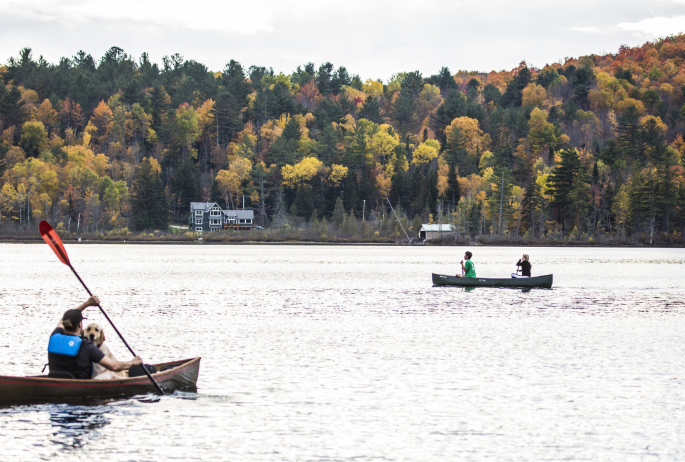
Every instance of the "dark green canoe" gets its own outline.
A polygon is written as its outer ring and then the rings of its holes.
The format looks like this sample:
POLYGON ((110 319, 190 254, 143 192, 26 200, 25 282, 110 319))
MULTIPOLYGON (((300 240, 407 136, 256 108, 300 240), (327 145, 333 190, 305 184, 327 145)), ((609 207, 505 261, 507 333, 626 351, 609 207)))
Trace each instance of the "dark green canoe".
POLYGON ((551 288, 553 281, 553 274, 548 275, 524 278, 469 278, 435 274, 433 272, 432 279, 434 286, 448 286, 475 287, 501 287, 524 288, 551 288))

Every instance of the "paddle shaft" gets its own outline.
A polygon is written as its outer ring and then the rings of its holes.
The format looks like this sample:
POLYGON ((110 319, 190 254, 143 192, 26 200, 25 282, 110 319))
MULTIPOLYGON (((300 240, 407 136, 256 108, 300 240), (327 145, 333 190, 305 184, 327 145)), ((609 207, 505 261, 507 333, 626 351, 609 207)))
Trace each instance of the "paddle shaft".
MULTIPOLYGON (((133 356, 137 356, 112 321, 104 310, 98 302, 98 307, 107 320, 110 324, 133 356)), ((165 394, 161 388, 155 380, 150 374, 145 366, 141 365, 143 370, 147 376, 154 385, 157 390, 161 395, 165 394)), ((70 268, 79 281, 92 298, 93 295, 82 279, 80 277, 73 267, 69 263, 70 268)))

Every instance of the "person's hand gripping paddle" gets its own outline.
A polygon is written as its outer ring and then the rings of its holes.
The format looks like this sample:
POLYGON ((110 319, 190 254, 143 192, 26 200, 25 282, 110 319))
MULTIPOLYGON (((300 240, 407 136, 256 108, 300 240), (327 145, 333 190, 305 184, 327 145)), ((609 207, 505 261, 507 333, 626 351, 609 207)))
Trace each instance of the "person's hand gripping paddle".
MULTIPOLYGON (((61 262, 68 266, 86 290, 91 297, 93 295, 80 277, 71 264, 65 249, 57 233, 47 221, 44 220, 39 223, 39 230, 43 238, 55 253, 61 262)), ((99 303, 98 307, 107 320, 114 329, 130 352, 135 357, 136 355, 99 303)), ((165 393, 143 365, 142 368, 147 376, 161 395, 165 393)))

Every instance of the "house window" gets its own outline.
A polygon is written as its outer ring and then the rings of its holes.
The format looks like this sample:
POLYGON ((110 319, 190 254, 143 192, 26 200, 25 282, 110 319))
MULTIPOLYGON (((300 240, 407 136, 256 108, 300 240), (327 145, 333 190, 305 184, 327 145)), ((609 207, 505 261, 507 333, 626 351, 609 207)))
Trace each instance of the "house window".
POLYGON ((251 224, 252 223, 252 219, 247 219, 245 222, 248 224, 251 224))
POLYGON ((196 218, 198 216, 202 217, 203 211, 201 210, 196 210, 195 213, 196 218))
POLYGON ((195 220, 195 224, 198 225, 202 225, 202 218, 200 217, 201 218, 196 218, 195 220))
POLYGON ((221 225, 221 219, 210 219, 210 225, 221 225))
POLYGON ((210 227, 210 231, 213 232, 219 231, 220 228, 214 227, 210 227))
POLYGON ((232 217, 230 218, 228 218, 227 221, 229 223, 235 223, 236 219, 232 217))
POLYGON ((195 230, 197 232, 202 232, 202 227, 196 227, 195 230))
POLYGON ((210 216, 219 216, 221 215, 221 211, 219 209, 215 208, 210 211, 210 216))

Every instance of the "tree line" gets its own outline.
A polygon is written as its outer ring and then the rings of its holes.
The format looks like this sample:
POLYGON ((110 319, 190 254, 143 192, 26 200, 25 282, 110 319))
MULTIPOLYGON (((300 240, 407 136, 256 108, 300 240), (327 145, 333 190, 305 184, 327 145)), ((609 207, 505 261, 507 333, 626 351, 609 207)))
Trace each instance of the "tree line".
POLYGON ((615 237, 620 238, 679 239, 685 227, 685 178, 683 167, 685 112, 685 37, 680 34, 633 48, 622 46, 617 53, 582 56, 535 69, 524 62, 510 71, 450 71, 446 66, 430 77, 417 72, 399 72, 386 81, 358 76, 340 65, 306 63, 287 75, 262 66, 245 67, 231 59, 220 73, 176 54, 153 64, 145 53, 137 59, 114 47, 97 60, 83 51, 52 64, 25 48, 0 68, 0 227, 26 228, 45 217, 65 231, 112 232, 123 229, 165 229, 169 223, 187 224, 190 201, 216 201, 226 208, 252 208, 262 226, 287 227, 323 219, 341 224, 341 216, 363 217, 374 226, 387 218, 390 203, 415 234, 421 223, 453 223, 460 235, 524 236, 542 239, 615 237))

